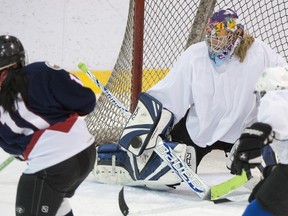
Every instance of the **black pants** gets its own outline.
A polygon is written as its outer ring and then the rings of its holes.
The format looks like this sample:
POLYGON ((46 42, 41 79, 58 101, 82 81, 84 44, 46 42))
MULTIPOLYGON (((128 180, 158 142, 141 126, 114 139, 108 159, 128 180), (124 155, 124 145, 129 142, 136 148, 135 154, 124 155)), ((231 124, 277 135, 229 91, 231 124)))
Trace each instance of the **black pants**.
POLYGON ((34 174, 22 174, 19 181, 18 185, 16 201, 16 216, 54 216, 57 212, 64 198, 66 197, 70 198, 74 195, 75 191, 88 175, 91 171, 95 163, 96 151, 95 145, 94 144, 76 155, 60 163, 46 169, 40 171, 34 174))
POLYGON ((264 180, 260 181, 256 187, 259 189, 255 192, 256 196, 256 200, 260 203, 261 207, 267 211, 271 212, 273 215, 278 216, 287 216, 288 214, 288 188, 287 184, 288 180, 288 165, 278 164, 275 168, 264 180))
POLYGON ((200 147, 193 142, 190 137, 186 127, 186 120, 188 113, 189 109, 186 114, 173 128, 171 132, 171 136, 173 141, 186 144, 194 147, 196 152, 196 164, 198 168, 198 166, 205 155, 209 153, 213 150, 222 150, 226 153, 230 151, 233 145, 230 143, 228 143, 220 141, 215 142, 213 145, 205 147, 205 148, 200 147))

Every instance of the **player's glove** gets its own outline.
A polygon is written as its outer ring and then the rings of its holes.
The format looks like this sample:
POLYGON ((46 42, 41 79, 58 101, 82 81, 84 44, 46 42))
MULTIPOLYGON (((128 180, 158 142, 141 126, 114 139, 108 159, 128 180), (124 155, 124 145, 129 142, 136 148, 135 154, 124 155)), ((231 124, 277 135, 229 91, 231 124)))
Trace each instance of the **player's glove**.
POLYGON ((21 155, 13 155, 15 159, 16 159, 20 161, 25 161, 24 157, 21 155))
POLYGON ((235 148, 234 154, 232 158, 231 172, 232 174, 241 175, 243 169, 248 172, 252 168, 262 163, 261 155, 261 151, 263 146, 267 144, 271 143, 272 139, 271 137, 272 127, 267 124, 256 122, 251 127, 247 127, 242 134, 239 139, 239 144, 235 148))

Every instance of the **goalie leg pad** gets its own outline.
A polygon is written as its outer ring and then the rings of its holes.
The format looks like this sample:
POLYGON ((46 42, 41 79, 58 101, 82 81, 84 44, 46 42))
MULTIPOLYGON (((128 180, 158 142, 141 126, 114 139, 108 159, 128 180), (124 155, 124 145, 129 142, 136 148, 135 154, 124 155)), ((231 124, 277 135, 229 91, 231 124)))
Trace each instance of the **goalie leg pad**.
MULTIPOLYGON (((105 144, 97 147, 97 157, 93 173, 97 182, 108 184, 115 184, 135 186, 145 186, 151 188, 160 190, 167 189, 180 184, 182 180, 173 172, 170 168, 152 149, 146 150, 139 156, 137 157, 130 152, 122 149, 116 144, 105 144)), ((185 160, 187 147, 185 144, 169 143, 169 145, 178 156, 185 160)), ((190 161, 190 152, 188 157, 190 161)))
POLYGON ((122 184, 124 185, 135 180, 133 173, 133 169, 130 160, 131 155, 128 155, 127 151, 122 150, 118 144, 104 144, 96 147, 96 158, 93 173, 96 181, 100 183, 111 184, 122 184))

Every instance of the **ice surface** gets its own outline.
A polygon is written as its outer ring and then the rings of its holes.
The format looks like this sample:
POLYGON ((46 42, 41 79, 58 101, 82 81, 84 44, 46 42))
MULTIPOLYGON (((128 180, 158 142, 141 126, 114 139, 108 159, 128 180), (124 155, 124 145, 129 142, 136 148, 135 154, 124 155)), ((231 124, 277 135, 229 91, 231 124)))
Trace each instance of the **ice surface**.
MULTIPOLYGON (((129 206, 129 215, 135 215, 176 216, 174 215, 183 216, 204 216, 241 216, 248 202, 246 201, 215 204, 213 202, 200 200, 183 182, 177 189, 173 189, 166 191, 158 191, 139 188, 127 187, 124 188, 124 193, 127 205, 129 206)), ((118 194, 122 187, 118 185, 111 185, 99 184, 95 182, 92 173, 78 189, 74 197, 69 200, 74 212, 75 216, 120 216, 122 215, 118 206, 118 194)), ((14 161, 0 172, 0 216, 14 216, 14 207, 17 183, 19 177, 26 166, 25 162, 14 161)), ((223 152, 215 151, 205 157, 198 168, 198 174, 210 185, 216 184, 228 178, 233 177, 225 167, 226 159, 223 152)), ((0 163, 9 156, 0 149, 0 163)), ((233 194, 235 195, 250 192, 244 188, 233 194)))

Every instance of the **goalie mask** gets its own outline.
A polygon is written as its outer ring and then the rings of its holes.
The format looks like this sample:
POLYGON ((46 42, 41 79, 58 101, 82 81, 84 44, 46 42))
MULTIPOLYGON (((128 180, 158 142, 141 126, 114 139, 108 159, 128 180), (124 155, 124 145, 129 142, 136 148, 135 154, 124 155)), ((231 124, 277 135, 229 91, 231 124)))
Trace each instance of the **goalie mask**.
POLYGON ((238 17, 236 13, 230 9, 225 10, 221 10, 213 14, 211 18, 210 17, 206 26, 206 43, 208 47, 209 56, 214 62, 217 65, 221 64, 223 60, 227 58, 227 56, 232 56, 235 48, 239 45, 242 40, 242 38, 244 31, 243 25, 238 22, 238 17))
POLYGON ((26 61, 25 56, 25 52, 23 47, 21 43, 16 37, 8 35, 2 35, 4 36, 0 36, 0 71, 4 69, 18 64, 22 67, 25 66, 26 61))
POLYGON ((255 92, 258 98, 260 98, 264 96, 266 92, 276 90, 288 90, 288 66, 284 66, 286 67, 273 67, 265 69, 263 73, 258 79, 255 86, 255 92))

